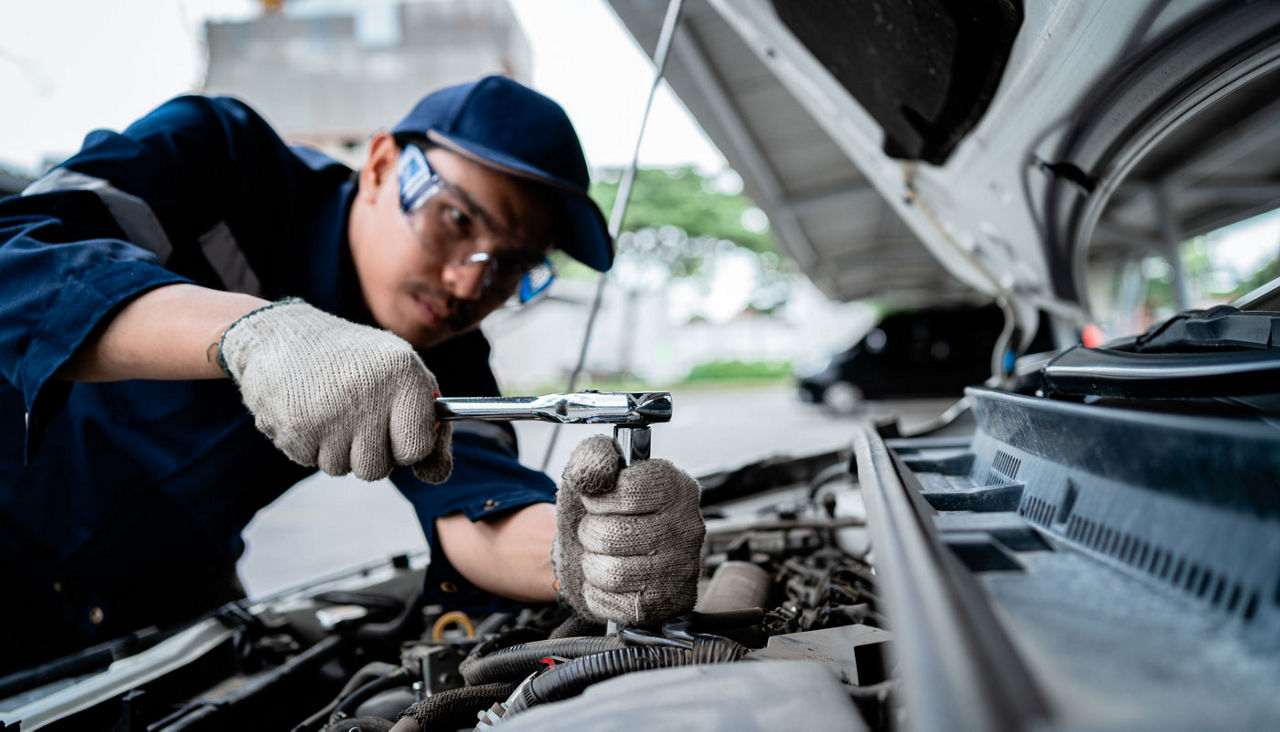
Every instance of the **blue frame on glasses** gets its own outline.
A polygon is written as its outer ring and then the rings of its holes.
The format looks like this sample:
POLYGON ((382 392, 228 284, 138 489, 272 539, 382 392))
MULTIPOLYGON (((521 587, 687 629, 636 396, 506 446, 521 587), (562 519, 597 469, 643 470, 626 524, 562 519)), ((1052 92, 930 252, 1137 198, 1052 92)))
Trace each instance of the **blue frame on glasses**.
POLYGON ((397 168, 399 183, 399 195, 401 208, 406 214, 415 211, 440 190, 442 180, 439 175, 432 170, 422 150, 415 145, 406 145, 399 158, 397 168))
MULTIPOLYGON (((422 150, 415 145, 409 144, 404 146, 397 164, 400 206, 405 214, 411 214, 420 208, 444 187, 444 180, 431 167, 422 150)), ((520 302, 527 303, 545 291, 555 279, 555 273, 549 259, 544 257, 541 263, 523 275, 518 293, 520 302)), ((482 259, 473 261, 477 263, 486 263, 490 261, 487 255, 482 259)))
POLYGON ((521 303, 527 303, 541 294, 548 288, 555 279, 555 271, 549 259, 544 257, 542 262, 523 276, 519 290, 519 298, 521 303))

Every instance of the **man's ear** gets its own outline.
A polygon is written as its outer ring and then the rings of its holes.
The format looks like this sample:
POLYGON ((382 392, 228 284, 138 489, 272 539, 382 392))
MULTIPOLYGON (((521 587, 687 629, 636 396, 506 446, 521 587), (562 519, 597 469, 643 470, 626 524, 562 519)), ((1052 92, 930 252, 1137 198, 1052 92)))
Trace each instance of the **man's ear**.
POLYGON ((400 151, 391 134, 385 131, 378 133, 372 138, 366 163, 360 172, 358 197, 367 202, 374 202, 382 186, 396 181, 395 169, 400 151))

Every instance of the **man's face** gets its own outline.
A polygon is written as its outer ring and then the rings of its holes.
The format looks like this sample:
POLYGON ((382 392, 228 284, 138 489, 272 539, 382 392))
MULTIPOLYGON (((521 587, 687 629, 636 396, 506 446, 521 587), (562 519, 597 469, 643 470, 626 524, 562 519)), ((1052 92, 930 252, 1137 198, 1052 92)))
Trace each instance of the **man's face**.
POLYGON ((375 137, 348 225, 351 251, 365 303, 376 323, 422 349, 470 330, 511 296, 520 283, 519 268, 510 267, 511 262, 537 261, 550 246, 551 226, 547 209, 531 184, 488 168, 448 149, 433 147, 425 155, 440 181, 437 191, 415 210, 406 213, 401 204, 397 164, 401 151, 388 134, 375 137), (487 264, 473 261, 485 257, 506 263, 494 277, 487 264))

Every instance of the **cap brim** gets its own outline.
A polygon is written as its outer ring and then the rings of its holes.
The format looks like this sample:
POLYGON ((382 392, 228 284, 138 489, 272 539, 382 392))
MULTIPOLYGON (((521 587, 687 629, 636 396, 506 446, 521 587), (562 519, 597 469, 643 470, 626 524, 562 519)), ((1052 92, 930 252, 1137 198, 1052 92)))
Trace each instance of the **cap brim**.
POLYGON ((548 173, 511 156, 478 143, 431 129, 427 131, 427 137, 433 142, 494 170, 546 185, 556 193, 565 216, 565 241, 557 241, 557 247, 584 264, 599 272, 605 272, 612 267, 614 252, 606 221, 600 209, 588 195, 573 183, 548 173))

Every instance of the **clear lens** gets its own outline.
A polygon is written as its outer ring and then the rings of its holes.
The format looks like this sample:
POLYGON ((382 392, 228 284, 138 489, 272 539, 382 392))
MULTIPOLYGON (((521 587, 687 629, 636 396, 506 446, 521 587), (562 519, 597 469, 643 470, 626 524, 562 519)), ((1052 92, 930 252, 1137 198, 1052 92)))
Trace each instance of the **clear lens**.
MULTIPOLYGON (((496 253, 474 252, 453 260, 456 266, 482 265, 484 269, 482 284, 487 288, 497 286, 509 289, 519 278, 519 297, 521 302, 528 302, 546 290, 556 277, 549 259, 527 252, 508 251, 496 253)), ((421 235, 424 227, 423 214, 414 215, 448 185, 430 166, 422 150, 414 145, 405 145, 397 163, 401 209, 409 218, 410 227, 421 235)), ((444 240, 438 239, 436 245, 450 249, 463 243, 461 239, 454 240, 441 230, 444 240)))

